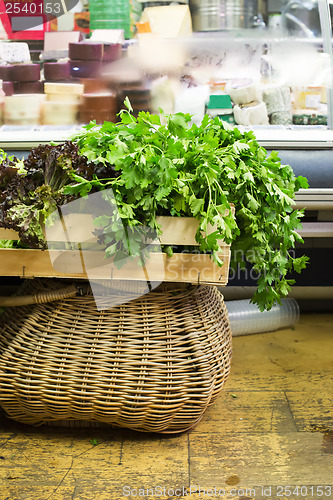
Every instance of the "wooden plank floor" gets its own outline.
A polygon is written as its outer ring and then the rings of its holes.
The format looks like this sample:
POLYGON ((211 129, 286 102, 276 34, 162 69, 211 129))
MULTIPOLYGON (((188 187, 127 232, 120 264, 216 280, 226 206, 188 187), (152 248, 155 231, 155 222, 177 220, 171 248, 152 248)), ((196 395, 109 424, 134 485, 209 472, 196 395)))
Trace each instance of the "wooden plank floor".
POLYGON ((332 423, 333 391, 333 314, 308 314, 302 315, 298 325, 293 329, 233 338, 232 372, 218 399, 195 428, 184 434, 169 436, 138 433, 124 429, 31 427, 12 422, 0 415, 0 500, 116 500, 130 498, 158 498, 162 500, 177 498, 204 499, 294 499, 333 498, 333 427, 332 423))

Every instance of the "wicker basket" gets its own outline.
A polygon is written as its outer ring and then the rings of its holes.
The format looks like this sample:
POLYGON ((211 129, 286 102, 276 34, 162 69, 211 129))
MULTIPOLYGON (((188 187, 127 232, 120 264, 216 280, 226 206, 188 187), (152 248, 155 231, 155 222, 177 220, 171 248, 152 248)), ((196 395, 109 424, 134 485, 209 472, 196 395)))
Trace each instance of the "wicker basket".
MULTIPOLYGON (((227 313, 222 296, 216 287, 201 285, 172 288, 168 285, 122 305, 98 312, 92 295, 76 296, 49 303, 9 308, 0 318, 0 405, 9 417, 19 422, 30 424, 93 423, 109 424, 141 431, 174 433, 187 430, 198 422, 208 406, 214 402, 229 374, 231 357, 231 334, 227 313)), ((21 293, 55 289, 64 286, 59 279, 42 280, 26 280, 21 293)))

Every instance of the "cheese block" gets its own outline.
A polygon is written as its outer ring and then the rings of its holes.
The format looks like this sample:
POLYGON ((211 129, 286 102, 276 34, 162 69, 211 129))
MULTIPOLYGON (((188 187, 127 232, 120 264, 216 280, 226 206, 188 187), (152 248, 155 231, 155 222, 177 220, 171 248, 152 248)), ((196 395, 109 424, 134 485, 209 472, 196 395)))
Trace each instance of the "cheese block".
POLYGON ((236 105, 234 106, 233 111, 236 124, 247 126, 256 125, 268 125, 269 123, 266 105, 262 102, 255 101, 242 106, 236 105))
POLYGON ((116 111, 116 106, 117 100, 115 94, 110 92, 105 93, 90 93, 92 94, 87 93, 83 94, 82 99, 82 110, 89 111, 89 110, 96 111, 112 111, 114 114, 116 111))
MULTIPOLYGON (((65 51, 68 53, 68 47, 69 43, 76 43, 83 39, 84 35, 80 32, 74 31, 62 31, 45 31, 44 36, 44 52, 65 51)), ((65 3, 70 3, 74 6, 74 1, 70 2, 65 3)), ((55 4, 55 8, 57 8, 55 4)))
POLYGON ((92 93, 103 92, 108 91, 108 82, 106 81, 102 78, 81 78, 78 82, 84 85, 84 93, 92 93))
POLYGON ((0 79, 4 81, 11 81, 12 79, 12 65, 0 65, 0 79))
POLYGON ((103 58, 103 43, 85 42, 80 42, 78 43, 68 43, 69 57, 72 60, 95 61, 101 61, 103 58))
POLYGON ((77 121, 77 116, 79 107, 77 103, 71 103, 67 101, 44 101, 42 104, 42 124, 47 125, 66 125, 75 124, 77 121))
POLYGON ((39 81, 29 81, 25 82, 21 81, 23 82, 13 82, 14 88, 14 92, 17 94, 28 94, 35 93, 39 94, 44 92, 44 86, 43 82, 39 81))
POLYGON ((57 94, 78 95, 82 95, 84 92, 84 85, 79 83, 61 83, 49 82, 45 82, 44 85, 44 90, 45 94, 57 94))
POLYGON ((152 32, 158 35, 162 38, 174 38, 192 36, 192 23, 190 10, 188 5, 174 5, 159 5, 151 7, 146 7, 143 12, 140 21, 144 23, 148 22, 152 32))
POLYGON ((93 120, 96 120, 96 123, 101 124, 105 122, 106 121, 116 122, 116 114, 110 111, 87 111, 81 110, 79 114, 79 123, 86 124, 93 120))
POLYGON ((26 42, 6 42, 0 41, 0 61, 2 61, 10 64, 17 63, 22 63, 31 61, 29 46, 26 42))
POLYGON ((2 88, 5 94, 5 95, 9 96, 14 94, 14 83, 11 81, 3 81, 2 84, 2 88))
POLYGON ((261 101, 261 91, 257 83, 256 83, 251 79, 243 78, 235 79, 227 82, 225 87, 225 91, 230 97, 234 104, 238 104, 238 105, 250 103, 254 101, 261 101))
POLYGON ((117 60, 121 58, 122 56, 122 45, 119 43, 104 43, 103 48, 103 61, 108 62, 112 62, 117 60))
POLYGON ((54 81, 67 81, 70 77, 70 66, 68 62, 45 62, 43 67, 44 71, 44 79, 51 82, 54 81))
POLYGON ((40 65, 38 64, 19 64, 17 65, 13 65, 12 68, 12 80, 15 81, 25 82, 27 81, 31 82, 32 81, 36 81, 40 80, 40 65))
POLYGON ((100 77, 102 73, 102 67, 103 69, 102 61, 92 60, 70 60, 69 65, 70 63, 70 76, 74 78, 83 78, 100 77))

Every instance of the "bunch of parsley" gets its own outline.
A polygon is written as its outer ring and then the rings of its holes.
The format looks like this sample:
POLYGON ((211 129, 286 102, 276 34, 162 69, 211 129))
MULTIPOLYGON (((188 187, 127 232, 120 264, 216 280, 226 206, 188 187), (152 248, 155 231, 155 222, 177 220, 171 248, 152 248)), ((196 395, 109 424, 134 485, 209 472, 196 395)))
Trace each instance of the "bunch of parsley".
POLYGON ((296 230, 301 229, 301 219, 303 212, 292 208, 295 192, 300 188, 308 187, 307 180, 301 176, 296 178, 290 166, 282 165, 277 153, 273 152, 268 156, 266 150, 258 144, 252 131, 243 133, 216 118, 205 116, 200 125, 191 123, 191 116, 183 113, 154 115, 147 112, 140 112, 137 118, 132 117, 130 102, 126 100, 127 110, 121 111, 119 123, 105 122, 102 126, 92 122, 73 139, 77 144, 79 152, 98 168, 91 181, 71 171, 74 183, 66 186, 63 193, 83 196, 96 191, 105 191, 105 200, 118 208, 98 218, 95 222, 103 226, 107 254, 120 259, 130 251, 123 237, 123 225, 132 233, 130 255, 140 255, 142 248, 139 229, 144 225, 156 230, 159 235, 161 230, 156 219, 157 215, 194 216, 200 221, 196 239, 202 252, 208 252, 215 263, 222 265, 219 255, 219 238, 231 245, 234 265, 244 268, 248 261, 258 273, 257 288, 253 300, 261 310, 269 309, 287 295, 293 282, 287 275, 291 271, 299 272, 306 266, 307 256, 294 258, 290 251, 297 242, 304 242, 296 230), (118 174, 111 177, 101 175, 109 169, 118 174), (206 231, 210 224, 217 228, 212 234, 206 231), (113 196, 108 199, 108 188, 112 188, 113 196))

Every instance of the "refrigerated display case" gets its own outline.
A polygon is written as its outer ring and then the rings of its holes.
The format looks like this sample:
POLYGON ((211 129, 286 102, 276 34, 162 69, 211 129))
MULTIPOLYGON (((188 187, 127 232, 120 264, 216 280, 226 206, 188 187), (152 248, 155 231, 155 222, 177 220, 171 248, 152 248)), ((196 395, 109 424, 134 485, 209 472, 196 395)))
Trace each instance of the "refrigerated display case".
MULTIPOLYGON (((253 130, 260 144, 269 151, 278 150, 282 162, 290 164, 297 175, 304 175, 309 179, 310 189, 298 192, 295 201, 297 208, 306 208, 303 231, 306 249, 314 256, 309 271, 303 275, 300 290, 305 286, 307 291, 300 296, 333 297, 333 277, 328 262, 333 248, 333 162, 332 33, 331 12, 333 2, 326 0, 300 0, 215 1, 191 0, 189 4, 192 17, 193 35, 185 39, 163 40, 164 44, 158 43, 153 51, 145 51, 141 58, 141 68, 152 86, 157 79, 188 81, 188 87, 205 87, 209 95, 205 95, 205 112, 212 114, 218 108, 209 106, 209 96, 231 96, 231 104, 220 115, 221 119, 230 118, 232 108, 234 124, 242 130, 253 130), (153 55, 161 64, 156 69, 152 68, 153 55), (163 60, 171 58, 174 64, 162 65, 163 60)), ((1 125, 0 130, 0 148, 17 156, 24 156, 34 146, 52 141, 61 142, 73 135, 83 124, 48 126, 44 125, 24 126, 1 125)), ((239 291, 251 286, 251 279, 230 279, 227 292, 235 286, 239 291)), ((184 100, 182 111, 196 109, 198 94, 193 93, 192 102, 184 100)), ((124 57, 131 59, 131 50, 141 43, 139 38, 125 44, 130 48, 124 57)))

